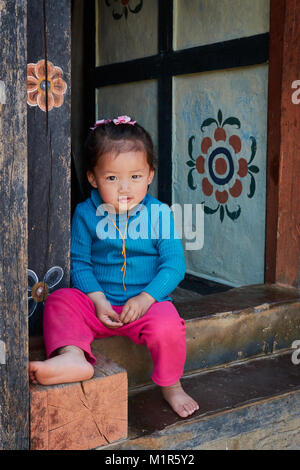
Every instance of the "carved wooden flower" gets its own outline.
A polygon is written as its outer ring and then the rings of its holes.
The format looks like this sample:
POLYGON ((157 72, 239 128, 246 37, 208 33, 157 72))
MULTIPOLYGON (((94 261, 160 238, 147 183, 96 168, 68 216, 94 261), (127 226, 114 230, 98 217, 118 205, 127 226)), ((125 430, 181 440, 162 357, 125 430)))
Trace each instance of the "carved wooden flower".
POLYGON ((63 72, 61 68, 53 65, 49 60, 46 65, 45 60, 41 60, 36 63, 37 64, 31 63, 27 65, 27 103, 31 106, 39 106, 40 109, 44 111, 48 110, 49 111, 53 109, 53 107, 59 108, 63 103, 64 99, 64 95, 67 89, 67 83, 62 79, 63 75, 63 72))
POLYGON ((28 317, 32 316, 39 302, 44 302, 48 296, 50 292, 61 280, 63 278, 64 272, 62 268, 58 266, 54 266, 47 271, 43 279, 40 283, 37 274, 32 270, 28 269, 28 317))

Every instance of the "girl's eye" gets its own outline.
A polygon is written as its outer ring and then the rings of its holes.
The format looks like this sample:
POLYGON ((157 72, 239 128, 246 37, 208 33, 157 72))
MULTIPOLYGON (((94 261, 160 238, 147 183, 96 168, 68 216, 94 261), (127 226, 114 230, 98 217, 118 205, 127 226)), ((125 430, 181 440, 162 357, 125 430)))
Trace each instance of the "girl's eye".
POLYGON ((113 176, 108 176, 107 179, 109 181, 115 181, 115 179, 116 177, 112 175, 113 176))
POLYGON ((140 175, 132 175, 132 178, 134 179, 138 179, 142 176, 140 175))

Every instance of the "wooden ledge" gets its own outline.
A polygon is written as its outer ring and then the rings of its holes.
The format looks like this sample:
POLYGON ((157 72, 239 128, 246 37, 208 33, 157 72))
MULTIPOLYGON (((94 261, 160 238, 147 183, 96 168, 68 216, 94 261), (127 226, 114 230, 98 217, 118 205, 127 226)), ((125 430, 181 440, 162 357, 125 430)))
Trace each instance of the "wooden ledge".
MULTIPOLYGON (((293 341, 300 338, 300 291, 294 288, 284 287, 272 284, 264 284, 234 288, 228 291, 204 296, 182 289, 173 292, 174 303, 180 314, 186 321, 187 358, 185 366, 185 374, 199 370, 256 356, 277 352, 291 347, 293 341)), ((125 337, 113 337, 100 340, 95 340, 92 345, 93 354, 100 353, 116 362, 127 370, 129 382, 129 388, 151 383, 152 367, 152 361, 149 352, 145 346, 137 345, 125 337)), ((43 344, 41 338, 31 338, 30 354, 33 359, 43 344)))
MULTIPOLYGON (((222 292, 206 295, 201 295, 185 289, 180 289, 180 294, 176 296, 176 288, 172 295, 173 301, 181 316, 186 320, 212 315, 225 312, 236 312, 244 310, 248 308, 258 308, 264 305, 273 306, 291 302, 300 301, 300 289, 273 284, 260 284, 238 287, 222 292)), ((40 351, 44 346, 42 336, 34 336, 29 338, 30 353, 34 355, 36 351, 40 351)))
POLYGON ((284 354, 265 357, 197 374, 183 379, 184 389, 199 403, 200 409, 191 416, 183 419, 176 415, 163 399, 160 390, 156 387, 149 387, 130 393, 129 398, 129 439, 109 446, 109 451, 128 450, 185 450, 211 448, 225 449, 232 438, 237 449, 265 449, 292 448, 300 444, 297 431, 300 421, 300 365, 294 365, 291 360, 291 354, 284 354), (249 442, 244 436, 248 436, 249 442))
MULTIPOLYGON (((225 312, 238 312, 250 308, 257 308, 263 305, 273 306, 291 302, 300 301, 300 290, 292 287, 287 287, 275 284, 259 284, 233 288, 224 292, 204 296, 198 295, 193 295, 190 300, 176 300, 176 295, 174 295, 174 303, 180 314, 186 320, 207 316, 225 312)), ((176 290, 173 292, 176 294, 176 290)))

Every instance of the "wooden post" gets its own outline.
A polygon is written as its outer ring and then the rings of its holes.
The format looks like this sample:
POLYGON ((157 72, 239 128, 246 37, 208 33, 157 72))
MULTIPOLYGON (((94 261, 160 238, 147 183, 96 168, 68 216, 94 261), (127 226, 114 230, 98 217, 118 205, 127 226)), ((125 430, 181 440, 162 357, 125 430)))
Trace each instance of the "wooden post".
POLYGON ((295 81, 300 80, 300 2, 296 0, 271 0, 270 49, 269 90, 268 143, 267 220, 266 235, 266 282, 274 282, 300 288, 300 143, 299 139, 300 117, 300 105, 294 98, 296 89, 292 88, 295 81))
MULTIPOLYGON (((28 7, 28 92, 27 96, 28 110, 28 217, 29 230, 28 239, 29 260, 28 267, 33 270, 41 281, 48 270, 54 266, 62 267, 65 274, 62 281, 56 288, 69 286, 70 218, 70 202, 71 172, 70 168, 71 142, 70 104, 71 100, 70 80, 71 70, 71 2, 67 0, 31 0, 28 7)), ((37 308, 30 320, 30 334, 34 335, 42 333, 42 311, 43 303, 39 303, 37 308)))
POLYGON ((0 387, 0 450, 23 450, 29 448, 29 418, 28 349, 27 292, 27 127, 26 90, 26 29, 27 3, 22 0, 0 0, 0 111, 0 279, 0 387))

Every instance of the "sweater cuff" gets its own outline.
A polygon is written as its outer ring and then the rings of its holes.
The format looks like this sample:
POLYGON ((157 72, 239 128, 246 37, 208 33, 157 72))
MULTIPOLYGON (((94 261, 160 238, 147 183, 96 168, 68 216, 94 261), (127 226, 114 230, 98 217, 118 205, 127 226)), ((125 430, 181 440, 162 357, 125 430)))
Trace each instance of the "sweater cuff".
POLYGON ((172 280, 170 284, 170 280, 171 276, 169 274, 165 274, 163 280, 158 278, 153 279, 143 290, 145 292, 149 294, 158 302, 162 301, 164 299, 169 296, 169 295, 176 287, 180 281, 176 282, 174 274, 172 274, 172 280))

